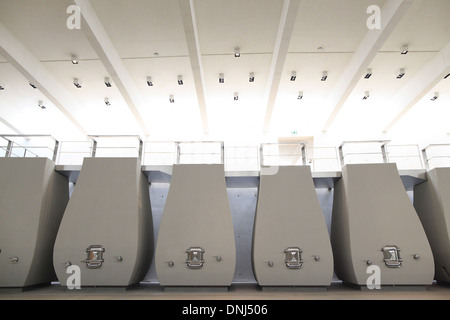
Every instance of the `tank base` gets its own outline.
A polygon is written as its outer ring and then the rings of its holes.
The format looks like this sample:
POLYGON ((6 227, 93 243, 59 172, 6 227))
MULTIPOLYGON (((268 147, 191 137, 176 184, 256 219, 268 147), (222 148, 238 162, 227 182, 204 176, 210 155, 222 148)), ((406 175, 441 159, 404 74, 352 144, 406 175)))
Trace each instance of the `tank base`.
POLYGON ((426 291, 428 286, 426 285, 382 285, 381 284, 380 289, 371 289, 369 288, 365 285, 361 285, 345 282, 343 282, 343 285, 352 288, 362 291, 370 291, 374 292, 379 291, 426 291))
POLYGON ((326 292, 329 288, 325 286, 262 286, 261 289, 264 292, 326 292))

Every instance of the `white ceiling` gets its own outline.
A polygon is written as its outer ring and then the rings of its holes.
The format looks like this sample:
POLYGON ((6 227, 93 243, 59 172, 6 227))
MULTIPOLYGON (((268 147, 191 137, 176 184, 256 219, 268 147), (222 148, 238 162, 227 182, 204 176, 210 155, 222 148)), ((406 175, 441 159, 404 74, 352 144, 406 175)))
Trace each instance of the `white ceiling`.
POLYGON ((0 134, 50 134, 61 140, 81 139, 87 135, 140 134, 145 140, 220 140, 231 143, 276 141, 279 137, 300 136, 314 136, 316 144, 335 145, 345 140, 382 139, 421 144, 448 142, 450 129, 450 77, 444 81, 444 76, 450 72, 450 0, 139 0, 0 0, 0 85, 6 89, 0 91, 0 134), (369 30, 365 24, 371 15, 366 9, 373 4, 381 8, 382 30, 369 30), (65 24, 72 14, 66 8, 75 4, 81 8, 81 29, 69 30, 65 24), (399 81, 396 76, 400 68, 405 68, 407 74, 399 81), (367 68, 372 68, 373 76, 366 81, 363 77, 367 68), (407 55, 400 55, 400 48, 406 44, 410 47, 407 55), (77 66, 70 62, 72 54, 78 55, 80 62, 77 66), (105 76, 110 78, 113 87, 108 88, 103 84, 105 76), (226 83, 218 84, 219 72, 224 74, 226 83), (234 58, 235 47, 240 47, 241 58, 234 58), (298 72, 295 83, 289 80, 292 71, 298 72), (328 71, 328 81, 320 81, 323 71, 328 71), (177 85, 178 74, 183 76, 184 86, 177 85), (146 85, 146 78, 152 76, 153 88, 146 85), (433 92, 439 92, 439 99, 430 102, 433 92), (73 86, 73 78, 78 78, 82 88, 73 86), (254 73, 255 81, 251 84, 248 79, 250 71, 254 73), (370 91, 370 99, 362 100, 365 91, 370 91), (43 101, 46 110, 38 108, 38 101, 43 101), (296 99, 300 90, 305 94, 302 100, 296 99), (234 92, 239 93, 239 101, 233 101, 234 92), (105 106, 104 98, 109 97, 111 105, 105 106), (175 103, 169 103, 169 95, 174 95, 175 103), (31 88, 28 81, 33 81, 38 89, 31 88))

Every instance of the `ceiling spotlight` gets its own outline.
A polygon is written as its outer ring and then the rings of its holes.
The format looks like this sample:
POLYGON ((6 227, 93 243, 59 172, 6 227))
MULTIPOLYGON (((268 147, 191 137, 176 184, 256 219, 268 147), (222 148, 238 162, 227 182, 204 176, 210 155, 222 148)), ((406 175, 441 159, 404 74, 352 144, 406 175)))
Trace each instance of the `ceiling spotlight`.
POLYGON ((363 99, 363 100, 367 100, 370 96, 370 92, 368 91, 366 91, 364 96, 363 99))
POLYGON ((180 74, 178 77, 178 85, 183 85, 183 82, 182 77, 180 74))
POLYGON ((72 55, 71 60, 72 64, 78 64, 79 62, 78 58, 76 57, 78 56, 72 55))
POLYGON ((406 45, 401 48, 401 53, 402 55, 406 55, 407 54, 409 50, 408 49, 408 45, 407 47, 406 45))
POLYGON ((236 48, 234 53, 234 57, 240 57, 240 49, 238 48, 236 48))
POLYGON ((369 79, 372 75, 372 69, 367 69, 367 72, 365 76, 364 77, 365 79, 369 79))
POLYGON ((104 101, 107 106, 110 106, 111 104, 108 97, 105 97, 104 101))
POLYGON ((327 71, 323 71, 323 75, 322 76, 321 81, 326 81, 328 76, 328 72, 327 71))
POLYGON ((29 85, 34 89, 38 88, 34 85, 34 84, 30 82, 29 85))
POLYGON ((219 75, 219 83, 224 83, 224 75, 225 74, 221 73, 219 75))
POLYGON ((38 101, 38 106, 42 109, 46 109, 46 107, 44 106, 42 101, 38 101))
POLYGON ((439 97, 439 92, 435 92, 433 98, 432 96, 431 101, 434 101, 438 99, 439 97))
POLYGON ((174 97, 175 96, 171 95, 169 97, 169 101, 170 103, 174 103, 175 102, 174 97))
POLYGON ((298 99, 299 100, 303 99, 303 91, 300 91, 298 94, 297 100, 298 99))
POLYGON ((83 87, 79 84, 78 79, 79 78, 74 78, 73 83, 75 86, 75 87, 79 88, 83 87))
POLYGON ((252 71, 249 75, 249 82, 254 82, 255 76, 254 78, 254 74, 252 71))
POLYGON ((443 78, 446 79, 450 77, 450 73, 448 74, 443 78))
POLYGON ((5 90, 4 87, 0 86, 0 90, 5 90))
POLYGON ((152 78, 150 77, 151 76, 147 77, 147 85, 149 86, 153 86, 152 78))
POLYGON ((104 82, 106 86, 107 87, 111 87, 111 84, 108 77, 105 77, 104 82))
POLYGON ((238 92, 235 92, 234 95, 234 101, 238 101, 239 99, 238 92))
POLYGON ((295 81, 296 79, 296 71, 292 71, 290 81, 295 81))
POLYGON ((397 77, 397 79, 401 79, 405 74, 405 70, 403 67, 402 70, 401 68, 397 77))

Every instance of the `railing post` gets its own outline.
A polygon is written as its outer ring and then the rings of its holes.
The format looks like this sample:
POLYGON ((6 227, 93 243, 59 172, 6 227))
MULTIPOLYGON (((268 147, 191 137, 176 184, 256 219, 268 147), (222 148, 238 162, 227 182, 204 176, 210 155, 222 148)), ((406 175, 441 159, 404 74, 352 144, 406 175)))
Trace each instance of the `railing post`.
POLYGON ((13 141, 9 140, 8 139, 8 144, 6 150, 5 157, 11 157, 13 145, 13 141))

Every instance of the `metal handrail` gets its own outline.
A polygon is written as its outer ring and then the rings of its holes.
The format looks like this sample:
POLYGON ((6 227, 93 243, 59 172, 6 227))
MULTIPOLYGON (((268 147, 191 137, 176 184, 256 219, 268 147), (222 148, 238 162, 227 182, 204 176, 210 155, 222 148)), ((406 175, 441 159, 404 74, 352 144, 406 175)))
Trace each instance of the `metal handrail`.
MULTIPOLYGON (((301 147, 301 152, 299 156, 301 156, 302 164, 306 166, 307 159, 306 161, 306 156, 305 143, 297 142, 286 142, 284 143, 262 143, 260 146, 260 166, 263 167, 265 166, 264 161, 264 146, 270 146, 279 145, 277 146, 284 145, 293 146, 297 145, 301 147)), ((292 157, 297 155, 272 155, 275 157, 292 157)))
POLYGON ((351 154, 349 153, 344 155, 343 149, 344 145, 349 144, 360 144, 377 143, 381 143, 381 152, 379 153, 372 152, 370 153, 366 152, 356 153, 352 154, 381 154, 383 159, 383 162, 386 163, 388 162, 386 154, 385 146, 391 141, 389 140, 364 140, 360 141, 346 141, 342 142, 340 146, 338 147, 339 155, 341 163, 342 168, 345 164, 345 159, 344 161, 345 155, 351 154))
POLYGON ((52 151, 52 156, 51 160, 56 162, 58 151, 59 145, 59 141, 50 135, 34 134, 2 134, 0 137, 9 142, 6 148, 5 157, 10 157, 13 155, 20 156, 13 153, 14 146, 16 145, 21 148, 25 150, 23 157, 29 152, 38 157, 40 156, 29 150, 31 149, 47 149, 52 151), (51 139, 55 143, 53 149, 47 146, 22 146, 12 139, 15 138, 22 138, 26 139, 35 138, 47 138, 51 139))

